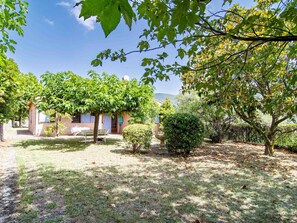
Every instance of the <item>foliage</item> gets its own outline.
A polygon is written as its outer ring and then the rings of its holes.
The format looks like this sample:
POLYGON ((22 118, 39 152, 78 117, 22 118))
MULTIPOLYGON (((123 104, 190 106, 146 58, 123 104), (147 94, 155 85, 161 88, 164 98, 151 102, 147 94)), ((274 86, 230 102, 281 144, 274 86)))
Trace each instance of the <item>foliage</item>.
POLYGON ((186 92, 177 96, 177 102, 176 113, 185 113, 192 114, 196 116, 204 123, 205 129, 205 135, 210 138, 213 142, 217 143, 222 142, 229 127, 231 122, 235 120, 235 116, 231 112, 216 106, 215 104, 210 103, 204 98, 199 96, 196 91, 192 91, 186 92))
POLYGON ((21 74, 16 63, 11 59, 10 59, 2 66, 0 66, 0 124, 5 122, 10 119, 14 117, 15 113, 15 112, 18 108, 19 102, 19 98, 22 96, 20 79, 21 78, 21 74))
POLYGON ((289 133, 288 133, 281 135, 277 136, 276 141, 276 147, 279 148, 284 148, 291 151, 296 152, 297 152, 297 131, 289 133))
MULTIPOLYGON (((234 125, 233 123, 227 133, 228 137, 228 139, 236 141, 254 143, 261 143, 261 144, 265 143, 261 134, 258 133, 254 128, 247 124, 238 124, 234 125)), ((277 133, 275 141, 276 147, 280 148, 284 148, 288 150, 295 151, 297 152, 297 126, 296 124, 293 124, 289 125, 283 125, 279 126, 278 133, 277 133)))
POLYGON ((28 3, 24 1, 20 0, 1 0, 0 9, 0 62, 0 66, 4 66, 6 60, 6 56, 5 55, 9 49, 12 52, 16 51, 15 50, 14 46, 16 43, 14 40, 9 37, 9 35, 12 31, 16 31, 18 35, 23 36, 23 32, 22 27, 26 25, 26 16, 28 7, 28 3))
POLYGON ((175 110, 173 104, 172 106, 171 100, 167 97, 163 103, 161 104, 160 109, 160 120, 161 122, 169 115, 173 114, 175 110))
POLYGON ((138 82, 135 78, 129 81, 125 80, 121 82, 121 87, 123 91, 122 102, 122 106, 121 111, 127 111, 131 113, 133 117, 138 118, 141 123, 150 122, 150 118, 151 119, 155 117, 157 112, 158 112, 158 108, 156 105, 156 103, 153 98, 154 97, 153 90, 152 86, 138 82))
POLYGON ((42 75, 41 78, 42 87, 41 96, 37 104, 39 109, 46 112, 50 111, 57 115, 55 119, 56 125, 55 129, 56 133, 56 136, 58 136, 60 132, 59 127, 59 123, 62 116, 68 113, 73 114, 82 110, 80 102, 80 90, 83 82, 83 78, 69 71, 67 72, 60 72, 55 74, 48 72, 42 75))
POLYGON ((137 112, 141 113, 141 109, 146 107, 152 96, 152 88, 151 86, 140 83, 135 79, 129 81, 125 80, 121 81, 115 74, 111 75, 104 73, 102 75, 98 74, 93 71, 90 71, 89 74, 90 77, 86 79, 84 83, 84 87, 80 94, 81 102, 81 106, 86 109, 83 110, 95 114, 94 133, 94 142, 96 142, 96 138, 99 121, 99 113, 115 113, 119 114, 125 112, 137 113, 137 112))
MULTIPOLYGON (((44 131, 45 135, 48 136, 48 137, 54 135, 52 134, 56 134, 57 130, 57 128, 55 124, 54 124, 47 126, 44 131)), ((61 122, 58 122, 58 135, 63 134, 67 127, 61 122)))
MULTIPOLYGON (((106 36, 116 28, 122 15, 127 25, 131 28, 133 19, 146 21, 147 25, 141 34, 137 49, 130 52, 126 52, 122 49, 114 52, 108 49, 99 53, 92 63, 95 66, 102 65, 102 61, 106 59, 126 61, 127 55, 137 52, 144 52, 158 50, 155 57, 143 59, 142 64, 146 69, 143 77, 149 82, 153 82, 157 79, 165 80, 169 79, 169 74, 173 73, 179 75, 191 70, 207 69, 209 67, 216 66, 225 67, 219 62, 226 61, 232 64, 235 57, 245 55, 245 53, 267 44, 272 45, 278 42, 289 44, 290 54, 294 57, 296 50, 297 31, 295 14, 297 0, 271 0, 265 1, 261 0, 257 0, 253 6, 248 9, 244 8, 237 4, 230 7, 224 4, 233 0, 223 0, 224 7, 216 12, 207 6, 211 1, 200 1, 192 0, 182 1, 164 0, 166 1, 157 0, 131 1, 130 6, 127 0, 116 1, 118 2, 104 0, 99 2, 95 0, 86 0, 79 3, 83 5, 80 16, 86 19, 91 16, 95 16, 102 26, 106 36), (181 59, 186 58, 195 58, 198 53, 203 50, 205 41, 210 43, 217 40, 217 38, 232 42, 237 50, 230 53, 226 50, 222 57, 214 57, 212 61, 202 61, 202 67, 193 66, 193 64, 190 60, 186 65, 175 60, 172 64, 165 64, 163 60, 170 56, 166 50, 168 46, 172 46, 176 48, 176 57, 181 59), (242 47, 236 47, 237 43, 248 43, 242 47), (111 21, 109 25, 106 21, 111 21)), ((260 56, 265 59, 265 53, 260 56)))
POLYGON ((59 113, 68 113, 72 114, 76 112, 80 109, 79 102, 77 99, 78 91, 80 86, 83 81, 83 78, 69 71, 65 72, 52 73, 48 72, 42 75, 41 76, 42 89, 40 101, 38 103, 38 107, 43 111, 53 110, 59 113))
POLYGON ((132 145, 132 148, 134 153, 138 152, 142 149, 149 149, 150 147, 151 142, 152 138, 152 132, 151 128, 147 125, 141 124, 133 124, 126 126, 123 130, 123 137, 124 141, 125 141, 132 145))
POLYGON ((131 115, 129 121, 130 124, 139 123, 146 124, 150 124, 154 123, 154 119, 159 115, 159 106, 157 102, 152 98, 142 104, 141 104, 138 111, 134 111, 131 115))
POLYGON ((21 96, 18 99, 18 106, 17 111, 15 111, 14 119, 20 120, 19 121, 21 127, 22 121, 23 119, 28 117, 29 113, 29 108, 28 103, 31 101, 35 101, 38 96, 39 98, 41 91, 42 87, 37 78, 34 74, 30 73, 26 74, 21 74, 18 80, 20 83, 20 91, 21 96))
MULTIPOLYGON (((261 134, 266 143, 265 154, 273 155, 274 151, 274 143, 278 125, 286 120, 293 118, 297 111, 296 84, 296 66, 295 62, 288 58, 289 51, 287 44, 276 43, 274 44, 265 44, 258 48, 251 49, 244 55, 240 55, 233 59, 232 65, 227 61, 221 62, 224 67, 218 66, 209 67, 206 71, 189 72, 183 76, 184 87, 195 88, 209 100, 211 100, 219 106, 234 110, 239 117, 252 126, 261 134), (261 113, 265 115, 270 115, 272 118, 269 129, 260 118, 261 113), (264 59, 263 54, 266 54, 264 59)), ((206 61, 210 62, 215 58, 221 58, 226 52, 235 53, 238 48, 243 48, 247 47, 248 43, 238 43, 235 46, 232 41, 226 41, 222 38, 218 38, 211 42, 205 41, 205 47, 194 60, 198 68, 206 61)))
POLYGON ((164 132, 166 140, 166 146, 169 152, 189 154, 191 150, 202 144, 203 139, 204 135, 204 128, 203 124, 199 119, 199 118, 191 114, 181 113, 177 113, 172 115, 167 116, 163 123, 164 128, 164 132))

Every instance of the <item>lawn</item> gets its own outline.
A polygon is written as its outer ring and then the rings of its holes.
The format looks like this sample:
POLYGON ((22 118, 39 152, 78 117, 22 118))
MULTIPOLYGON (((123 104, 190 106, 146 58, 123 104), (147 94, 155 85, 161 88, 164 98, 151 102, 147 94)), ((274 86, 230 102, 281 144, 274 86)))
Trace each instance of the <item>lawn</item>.
POLYGON ((161 150, 154 144, 151 152, 135 155, 128 151, 120 139, 108 139, 107 143, 93 144, 81 142, 79 138, 41 139, 23 141, 16 144, 17 156, 17 161, 19 168, 18 191, 20 201, 17 208, 16 222, 151 222, 293 222, 297 222, 297 155, 284 152, 278 150, 275 157, 267 157, 262 155, 264 147, 237 143, 211 144, 205 144, 188 157, 169 156, 165 150, 161 150))

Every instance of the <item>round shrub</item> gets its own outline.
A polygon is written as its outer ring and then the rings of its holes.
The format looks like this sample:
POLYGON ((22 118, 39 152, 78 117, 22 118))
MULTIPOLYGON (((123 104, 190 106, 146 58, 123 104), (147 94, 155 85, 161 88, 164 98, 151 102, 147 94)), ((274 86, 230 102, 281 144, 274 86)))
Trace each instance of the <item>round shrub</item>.
POLYGON ((203 139, 204 135, 204 128, 203 124, 198 117, 191 114, 181 113, 177 113, 172 115, 167 116, 163 124, 164 128, 164 132, 166 140, 166 146, 169 152, 174 153, 182 153, 189 154, 191 150, 202 144, 203 139))
POLYGON ((150 147, 151 142, 152 138, 152 132, 151 128, 147 125, 141 124, 132 124, 130 125, 129 125, 123 129, 123 138, 125 142, 127 142, 132 145, 133 152, 135 153, 139 151, 141 149, 149 149, 150 147))

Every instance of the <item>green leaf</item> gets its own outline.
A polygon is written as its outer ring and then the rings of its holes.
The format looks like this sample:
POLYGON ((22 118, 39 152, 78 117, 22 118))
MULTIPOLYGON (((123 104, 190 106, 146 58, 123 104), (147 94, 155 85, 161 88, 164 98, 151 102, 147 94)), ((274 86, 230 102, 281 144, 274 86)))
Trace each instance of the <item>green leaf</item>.
POLYGON ((100 15, 108 3, 110 1, 104 0, 86 0, 82 2, 82 8, 79 17, 83 17, 85 20, 93 16, 97 16, 96 17, 100 15))
POLYGON ((121 0, 120 5, 120 9, 124 19, 126 23, 129 27, 131 30, 132 24, 133 19, 136 20, 136 16, 132 9, 131 5, 129 4, 128 0, 121 0))
POLYGON ((106 37, 117 27, 119 23, 121 18, 121 14, 119 10, 119 3, 118 1, 114 3, 111 3, 105 7, 103 12, 100 18, 101 25, 106 37))

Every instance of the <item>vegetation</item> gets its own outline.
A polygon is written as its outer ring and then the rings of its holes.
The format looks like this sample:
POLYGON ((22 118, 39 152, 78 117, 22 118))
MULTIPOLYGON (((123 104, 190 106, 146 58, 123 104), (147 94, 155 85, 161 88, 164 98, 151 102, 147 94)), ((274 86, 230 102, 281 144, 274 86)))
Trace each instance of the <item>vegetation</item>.
POLYGON ((6 0, 4 1, 2 0, 0 6, 0 42, 0 67, 5 66, 6 61, 7 59, 5 54, 6 54, 8 50, 12 52, 16 51, 15 50, 14 44, 15 46, 16 42, 8 36, 11 34, 11 31, 16 31, 18 35, 23 36, 23 32, 22 27, 26 25, 26 15, 28 11, 28 3, 24 1, 20 0, 6 0))
POLYGON ((42 87, 37 78, 34 74, 30 73, 26 74, 21 74, 18 81, 20 81, 19 92, 20 90, 20 95, 18 98, 18 107, 16 111, 14 113, 14 119, 19 121, 20 128, 22 125, 23 120, 28 118, 29 114, 29 108, 28 103, 31 102, 35 102, 38 97, 40 96, 42 87))
POLYGON ((219 107, 218 108, 215 104, 207 102, 203 97, 199 97, 197 91, 189 91, 191 92, 186 92, 177 96, 177 102, 176 113, 183 113, 192 114, 196 116, 204 123, 205 129, 205 136, 211 138, 212 142, 219 143, 223 140, 226 135, 231 123, 235 121, 235 118, 231 111, 228 111, 219 107))
POLYGON ((0 67, 0 124, 4 123, 13 117, 18 107, 18 101, 21 94, 20 90, 18 90, 22 87, 20 86, 20 82, 18 81, 21 76, 21 74, 16 63, 11 59, 9 59, 5 65, 0 67))
POLYGON ((86 111, 90 113, 94 114, 95 118, 94 129, 94 142, 96 142, 97 133, 99 124, 99 115, 102 113, 112 113, 133 112, 139 112, 142 108, 146 107, 146 105, 150 100, 152 96, 152 89, 149 85, 139 84, 135 78, 130 81, 122 81, 115 75, 109 75, 105 73, 100 75, 92 71, 89 74, 90 77, 85 80, 85 84, 80 93, 80 105, 86 111))
MULTIPOLYGON (((277 43, 289 44, 290 52, 293 58, 296 51, 296 45, 297 35, 295 14, 296 10, 295 5, 297 0, 271 0, 265 1, 261 0, 257 0, 255 5, 248 9, 246 9, 237 4, 230 7, 226 6, 217 12, 208 8, 208 4, 212 1, 196 1, 192 0, 184 1, 176 1, 168 0, 164 1, 154 0, 146 0, 139 2, 132 1, 130 5, 128 0, 119 1, 115 4, 107 0, 98 2, 94 0, 88 0, 77 3, 82 5, 80 16, 85 19, 95 16, 100 23, 106 36, 116 28, 122 17, 130 29, 134 20, 142 20, 146 21, 147 25, 140 36, 140 40, 137 46, 137 50, 130 52, 126 52, 122 49, 114 52, 108 49, 98 54, 96 58, 92 63, 94 66, 102 65, 102 60, 107 59, 125 61, 130 53, 159 50, 155 57, 151 58, 144 58, 142 62, 142 66, 146 67, 144 77, 148 81, 153 82, 157 79, 165 80, 169 79, 169 75, 173 73, 177 75, 181 75, 187 71, 205 69, 214 65, 226 67, 219 62, 226 61, 233 64, 233 59, 264 45, 272 46, 277 43), (179 63, 175 60, 172 64, 167 64, 163 62, 169 55, 166 51, 166 47, 175 46, 178 58, 195 58, 203 48, 203 42, 217 42, 217 38, 234 43, 234 47, 239 43, 247 43, 241 47, 237 47, 237 51, 230 52, 226 51, 223 57, 216 58, 210 63, 207 61, 201 61, 204 65, 201 67, 193 66, 192 61, 188 61, 186 65, 179 63)), ((224 0, 222 4, 232 3, 232 0, 224 0)), ((260 56, 265 59, 265 53, 260 56)))
MULTIPOLYGON (((137 50, 131 52, 139 52, 157 50, 165 50, 152 58, 144 58, 141 65, 146 67, 143 79, 153 83, 156 79, 165 80, 169 79, 169 74, 184 75, 185 88, 192 86, 200 91, 212 94, 212 101, 217 101, 217 97, 225 97, 220 106, 234 109, 239 116, 253 127, 262 135, 266 142, 265 154, 274 155, 274 143, 278 125, 285 120, 292 118, 296 111, 296 77, 293 64, 296 56, 296 47, 297 35, 295 14, 296 10, 296 0, 290 1, 271 0, 267 1, 257 0, 255 5, 248 9, 238 5, 216 12, 205 13, 209 1, 144 1, 130 5, 127 0, 121 1, 114 5, 104 1, 98 2, 91 0, 87 0, 77 4, 82 4, 81 16, 85 19, 95 15, 101 24, 106 36, 116 28, 122 15, 126 23, 131 28, 133 19, 142 19, 146 21, 148 27, 144 29, 137 50), (191 58, 186 65, 180 64, 176 61, 172 64, 167 64, 163 61, 170 55, 166 51, 166 47, 172 45, 177 48, 177 58, 191 58), (271 115, 272 121, 268 129, 258 122, 257 115, 258 110, 265 114, 271 115), (104 21, 108 18, 114 18, 108 25, 104 21), (241 89, 238 93, 233 89, 241 89), (91 8, 98 8, 92 11, 91 8)), ((113 52, 108 49, 97 55, 96 59, 91 63, 96 66, 102 65, 102 60, 107 59, 125 61, 128 54, 123 50, 113 52)), ((233 1, 225 0, 224 3, 233 1)))
POLYGON ((162 121, 169 115, 173 114, 175 110, 173 104, 172 106, 171 100, 167 97, 163 103, 161 104, 159 113, 160 121, 160 122, 164 122, 162 121))
POLYGON ((124 141, 129 143, 132 147, 133 151, 133 153, 139 152, 142 149, 146 149, 146 150, 150 149, 151 142, 152 138, 152 131, 150 127, 150 126, 142 124, 132 124, 128 126, 126 126, 123 130, 123 137, 124 141))
MULTIPOLYGON (((247 124, 232 124, 230 128, 226 133, 229 139, 242 142, 255 143, 260 143, 262 144, 266 142, 263 138, 254 128, 247 124)), ((275 141, 276 147, 285 149, 293 151, 297 151, 297 137, 296 124, 292 124, 290 125, 281 125, 277 134, 276 137, 275 141), (288 132, 286 133, 281 133, 283 132, 288 132)))
MULTIPOLYGON (((44 131, 45 135, 49 137, 50 136, 57 135, 56 125, 54 124, 55 125, 50 125, 45 128, 44 131)), ((58 135, 59 135, 63 134, 66 129, 66 126, 61 122, 59 122, 58 125, 58 135)))
POLYGON ((147 103, 145 103, 141 104, 138 110, 137 110, 132 113, 130 113, 131 115, 129 120, 129 124, 141 123, 142 124, 154 124, 154 121, 157 116, 158 118, 160 108, 158 107, 160 107, 156 101, 152 98, 151 97, 147 103))
POLYGON ((59 128, 59 124, 62 116, 68 113, 71 114, 75 113, 81 110, 80 102, 78 96, 77 98, 78 92, 77 94, 79 88, 83 82, 83 78, 69 71, 67 72, 60 72, 55 74, 48 72, 42 75, 41 78, 42 87, 41 96, 37 104, 38 108, 48 113, 53 113, 55 116, 55 121, 56 125, 54 129, 57 137, 60 132, 59 128))
POLYGON ((182 153, 189 154, 194 148, 198 147, 202 143, 204 136, 204 128, 203 124, 198 117, 190 114, 177 113, 172 115, 167 116, 163 123, 164 128, 164 132, 166 140, 166 146, 169 152, 178 153, 182 153))
MULTIPOLYGON (((238 116, 258 131, 262 136, 265 141, 265 154, 269 155, 273 155, 275 138, 277 133, 279 124, 289 119, 293 119, 294 115, 297 111, 296 104, 295 68, 295 62, 291 62, 287 56, 289 52, 283 48, 280 44, 275 44, 278 46, 264 45, 256 50, 252 50, 243 57, 237 57, 231 65, 226 62, 221 62, 226 65, 224 69, 217 66, 207 69, 207 72, 191 72, 184 75, 183 79, 186 86, 197 89, 208 101, 212 101, 219 106, 234 110, 238 116), (270 115, 272 118, 268 128, 264 122, 260 119, 260 113, 270 115), (269 51, 265 58, 261 56, 269 51)), ((211 44, 196 57, 198 67, 201 60, 210 60, 214 57, 221 57, 226 51, 231 52, 239 47, 246 47, 243 45, 237 45, 235 49, 232 42, 223 42, 222 38, 211 44), (212 51, 212 57, 209 56, 212 51)))

